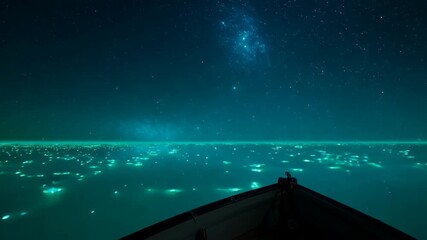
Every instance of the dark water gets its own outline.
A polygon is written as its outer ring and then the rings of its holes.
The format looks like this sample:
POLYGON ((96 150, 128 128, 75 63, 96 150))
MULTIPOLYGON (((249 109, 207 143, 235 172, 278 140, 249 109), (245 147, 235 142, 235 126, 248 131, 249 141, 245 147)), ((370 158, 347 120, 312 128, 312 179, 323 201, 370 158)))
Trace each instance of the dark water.
POLYGON ((98 238, 113 239, 126 235, 156 222, 184 211, 237 193, 273 183, 286 171, 291 171, 301 184, 353 207, 421 239, 427 239, 427 231, 424 225, 427 214, 427 145, 417 144, 352 143, 348 144, 241 144, 72 144, 4 144, 0 146, 0 239, 46 238, 51 239, 81 239, 98 238))

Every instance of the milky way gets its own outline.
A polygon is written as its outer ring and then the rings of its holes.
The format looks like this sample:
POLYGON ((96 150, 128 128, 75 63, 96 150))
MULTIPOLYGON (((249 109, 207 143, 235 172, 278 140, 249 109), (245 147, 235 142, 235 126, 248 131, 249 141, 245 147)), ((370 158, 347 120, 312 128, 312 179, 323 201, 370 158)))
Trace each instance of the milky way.
POLYGON ((250 14, 250 11, 240 7, 233 7, 235 6, 228 7, 224 5, 220 5, 220 10, 225 17, 218 22, 221 28, 221 33, 220 38, 224 46, 229 52, 229 56, 230 64, 234 67, 249 68, 261 62, 266 57, 267 49, 263 36, 259 33, 263 23, 250 14))

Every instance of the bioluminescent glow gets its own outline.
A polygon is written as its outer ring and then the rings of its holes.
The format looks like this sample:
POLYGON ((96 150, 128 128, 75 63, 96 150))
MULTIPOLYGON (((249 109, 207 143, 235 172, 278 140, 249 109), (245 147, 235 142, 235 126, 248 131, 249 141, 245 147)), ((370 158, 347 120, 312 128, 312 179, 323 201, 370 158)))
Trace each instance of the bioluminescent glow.
POLYGON ((68 172, 59 172, 61 173, 56 172, 52 174, 56 176, 66 175, 70 175, 72 173, 68 172))
POLYGON ((252 182, 251 185, 251 189, 256 189, 261 187, 261 185, 257 182, 252 182))
POLYGON ((174 195, 178 193, 180 193, 184 190, 180 189, 167 189, 166 191, 165 189, 165 193, 169 195, 174 195))
POLYGON ((48 194, 54 194, 64 191, 62 190, 64 189, 55 187, 51 187, 49 188, 48 188, 44 190, 43 189, 43 193, 48 194))
POLYGON ((303 172, 303 169, 301 168, 291 168, 291 171, 296 172, 303 172))
POLYGON ((222 192, 229 193, 233 193, 237 192, 242 191, 242 188, 218 188, 215 190, 222 192))
POLYGON ((264 164, 253 164, 249 165, 250 167, 255 168, 260 168, 266 165, 264 164))
POLYGON ((367 164, 376 168, 382 168, 384 167, 380 164, 372 162, 368 162, 367 164))
MULTIPOLYGON (((15 209, 25 209, 35 213, 30 217, 36 217, 41 206, 53 207, 60 203, 69 204, 69 198, 82 199, 78 204, 85 205, 82 214, 89 214, 95 217, 109 213, 101 210, 103 202, 107 202, 115 208, 124 201, 130 204, 143 205, 151 201, 167 202, 173 200, 209 195, 215 196, 213 200, 226 196, 230 196, 248 190, 257 189, 275 181, 276 177, 281 176, 288 170, 304 184, 305 176, 312 178, 316 176, 346 176, 351 177, 364 171, 383 172, 393 167, 393 159, 401 159, 404 163, 399 169, 407 165, 406 171, 416 171, 419 175, 427 172, 427 164, 419 160, 415 145, 382 144, 364 145, 339 144, 321 145, 313 143, 293 145, 264 143, 232 145, 228 143, 210 144, 173 144, 145 143, 141 144, 115 143, 86 145, 79 144, 27 145, 12 144, 0 146, 0 167, 1 177, 10 179, 19 187, 29 184, 38 186, 42 183, 42 193, 53 197, 39 199, 37 195, 31 197, 39 201, 34 204, 21 204, 15 209), (75 196, 82 188, 86 197, 75 196), (12 161, 21 158, 33 160, 12 161), (91 199, 98 199, 96 205, 91 199), (71 153, 77 154, 74 158, 71 153)), ((27 211, 18 211, 7 214, 3 212, 4 221, 26 219, 27 211)))

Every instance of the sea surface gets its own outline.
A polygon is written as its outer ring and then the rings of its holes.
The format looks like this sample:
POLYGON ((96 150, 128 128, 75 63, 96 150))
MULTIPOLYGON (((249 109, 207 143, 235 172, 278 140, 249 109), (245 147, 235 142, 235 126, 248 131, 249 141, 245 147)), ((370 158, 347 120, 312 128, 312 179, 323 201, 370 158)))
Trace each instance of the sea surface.
POLYGON ((117 239, 161 220, 210 202, 245 191, 275 183, 279 176, 283 176, 285 171, 290 171, 302 185, 357 209, 420 239, 427 239, 426 219, 427 215, 427 144, 420 142, 298 142, 223 142, 131 143, 55 142, 49 143, 5 142, 0 144, 0 239, 117 239))

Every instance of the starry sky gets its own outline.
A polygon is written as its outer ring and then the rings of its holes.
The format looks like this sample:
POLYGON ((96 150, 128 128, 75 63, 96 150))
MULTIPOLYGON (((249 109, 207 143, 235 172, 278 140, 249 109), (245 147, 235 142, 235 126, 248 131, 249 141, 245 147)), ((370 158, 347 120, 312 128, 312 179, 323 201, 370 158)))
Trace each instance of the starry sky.
POLYGON ((194 0, 176 1, 134 0, 124 1, 102 0, 27 1, 22 0, 0 2, 0 140, 72 140, 211 141, 245 141, 388 140, 427 140, 427 5, 426 1, 386 0, 367 1, 319 0, 224 1, 194 0))

